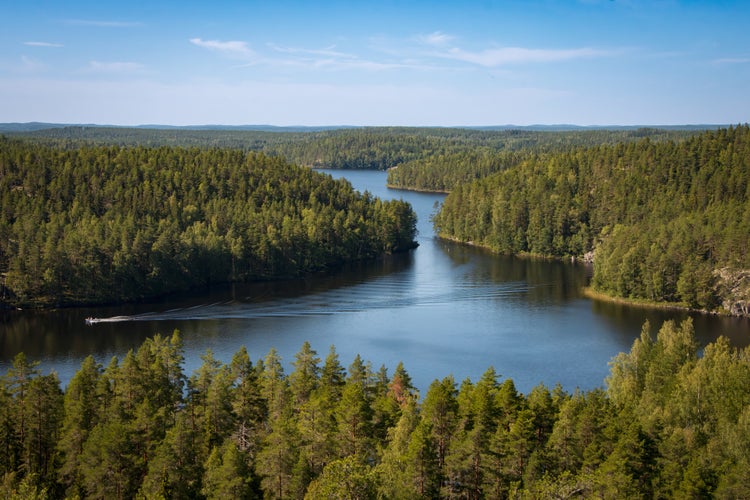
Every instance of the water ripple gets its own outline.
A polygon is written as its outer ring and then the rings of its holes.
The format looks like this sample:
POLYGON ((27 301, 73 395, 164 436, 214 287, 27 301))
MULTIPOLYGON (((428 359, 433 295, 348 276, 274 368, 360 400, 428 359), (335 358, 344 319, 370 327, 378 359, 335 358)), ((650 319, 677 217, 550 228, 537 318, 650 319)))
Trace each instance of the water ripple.
POLYGON ((353 313, 369 310, 423 307, 438 307, 459 302, 492 301, 526 293, 530 287, 525 282, 491 283, 464 281, 447 286, 431 281, 420 283, 406 277, 389 276, 368 282, 353 283, 349 285, 294 297, 247 297, 243 300, 233 300, 194 305, 189 307, 147 312, 129 316, 118 316, 91 319, 91 323, 105 323, 131 321, 242 319, 272 317, 291 317, 320 316, 353 313))

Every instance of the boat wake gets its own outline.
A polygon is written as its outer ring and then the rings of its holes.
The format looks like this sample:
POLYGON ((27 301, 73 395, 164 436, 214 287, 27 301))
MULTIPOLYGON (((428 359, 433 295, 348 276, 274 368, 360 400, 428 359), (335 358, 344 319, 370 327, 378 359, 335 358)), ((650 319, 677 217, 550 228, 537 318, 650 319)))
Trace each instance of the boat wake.
POLYGON ((86 318, 86 324, 111 323, 142 321, 165 321, 249 319, 287 317, 323 316, 380 309, 394 309, 406 307, 439 307, 457 302, 504 300, 524 294, 530 290, 526 283, 510 282, 500 286, 491 282, 480 284, 459 283, 449 287, 424 286, 396 276, 382 279, 294 297, 264 296, 260 301, 258 297, 248 297, 244 299, 214 302, 160 311, 155 311, 132 315, 86 318))
POLYGON ((89 317, 84 320, 87 325, 91 325, 99 323, 110 323, 130 321, 134 320, 134 316, 114 316, 112 317, 99 318, 93 317, 89 317))

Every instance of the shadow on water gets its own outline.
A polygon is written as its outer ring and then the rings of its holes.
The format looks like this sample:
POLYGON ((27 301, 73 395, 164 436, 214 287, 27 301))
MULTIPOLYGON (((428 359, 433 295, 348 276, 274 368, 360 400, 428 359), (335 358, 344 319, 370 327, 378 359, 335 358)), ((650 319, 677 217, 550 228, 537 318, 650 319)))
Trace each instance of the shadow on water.
POLYGON ((490 281, 496 283, 523 283, 527 285, 526 300, 531 303, 540 304, 562 304, 582 297, 582 289, 588 284, 591 273, 591 267, 583 264, 574 264, 552 260, 525 258, 496 254, 484 249, 437 239, 435 244, 448 256, 455 266, 472 264, 473 269, 471 279, 478 281, 490 281))
POLYGON ((29 359, 44 359, 58 356, 81 359, 89 354, 123 353, 132 348, 136 348, 147 338, 157 333, 170 334, 175 328, 184 330, 185 322, 198 321, 202 322, 201 334, 207 334, 208 322, 218 320, 325 315, 360 310, 364 307, 391 307, 393 294, 389 292, 388 287, 404 288, 402 281, 408 278, 408 271, 413 265, 413 252, 389 256, 375 261, 349 263, 338 270, 298 279, 252 283, 242 283, 222 285, 189 293, 171 295, 149 303, 51 310, 0 311, 0 323, 2 330, 0 337, 0 359, 6 364, 17 352, 24 352, 29 359), (86 318, 94 318, 93 324, 87 325, 86 318))
POLYGON ((666 321, 681 322, 688 318, 692 319, 697 339, 700 345, 705 345, 714 341, 720 336, 726 336, 735 347, 742 347, 750 345, 750 318, 733 317, 714 315, 710 315, 687 311, 631 306, 620 303, 600 300, 591 300, 592 311, 606 320, 613 331, 620 331, 629 335, 633 332, 640 332, 646 320, 650 323, 652 335, 655 336, 661 325, 666 321))

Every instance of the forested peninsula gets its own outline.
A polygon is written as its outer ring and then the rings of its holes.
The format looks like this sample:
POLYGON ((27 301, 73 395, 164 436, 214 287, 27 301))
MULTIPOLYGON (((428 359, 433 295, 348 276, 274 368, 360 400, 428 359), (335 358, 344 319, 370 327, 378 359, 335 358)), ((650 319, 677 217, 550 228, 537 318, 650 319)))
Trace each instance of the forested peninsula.
POLYGON ((0 384, 0 497, 11 499, 80 498, 208 498, 308 498, 408 499, 425 498, 748 498, 750 486, 750 348, 734 349, 724 337, 705 347, 700 356, 690 320, 679 324, 664 322, 655 337, 647 323, 630 351, 614 358, 605 389, 568 393, 557 387, 536 386, 527 394, 518 393, 513 382, 489 367, 479 380, 457 382, 449 375, 434 381, 421 399, 401 363, 390 376, 385 366, 376 371, 358 355, 345 371, 333 346, 323 362, 307 342, 301 346, 287 375, 276 350, 252 362, 246 349, 240 347, 228 365, 206 352, 202 366, 189 376, 182 371, 183 353, 179 331, 168 337, 157 335, 121 359, 113 358, 105 368, 89 355, 63 392, 55 373, 44 375, 20 353, 0 384))
POLYGON ((371 258, 416 247, 416 216, 409 205, 401 201, 383 201, 355 191, 349 183, 287 162, 281 157, 226 148, 150 147, 135 146, 45 145, 38 142, 0 137, 0 305, 17 307, 95 304, 142 300, 210 284, 296 276, 340 266, 343 262, 371 258))
POLYGON ((530 154, 515 165, 471 183, 457 183, 434 218, 435 231, 442 237, 486 247, 498 252, 549 257, 594 258, 593 289, 611 296, 703 310, 748 315, 750 307, 750 127, 743 125, 701 133, 681 141, 653 141, 647 138, 640 141, 574 149, 564 152, 530 154))
POLYGON ((75 126, 12 133, 24 140, 2 139, 3 169, 16 169, 1 179, 3 201, 0 223, 0 267, 3 303, 15 305, 110 302, 115 282, 122 300, 136 300, 207 283, 294 275, 413 246, 413 214, 397 202, 384 203, 347 192, 344 186, 317 178, 290 165, 388 170, 388 184, 394 188, 451 192, 433 222, 440 237, 482 246, 501 253, 594 260, 592 291, 609 297, 733 314, 750 314, 748 126, 712 130, 635 128, 567 130, 489 130, 446 128, 376 127, 300 131, 152 129, 75 126), (248 173, 236 174, 236 165, 246 165, 248 173), (74 285, 60 282, 66 275, 74 285), (37 165, 21 168, 26 160, 37 165))

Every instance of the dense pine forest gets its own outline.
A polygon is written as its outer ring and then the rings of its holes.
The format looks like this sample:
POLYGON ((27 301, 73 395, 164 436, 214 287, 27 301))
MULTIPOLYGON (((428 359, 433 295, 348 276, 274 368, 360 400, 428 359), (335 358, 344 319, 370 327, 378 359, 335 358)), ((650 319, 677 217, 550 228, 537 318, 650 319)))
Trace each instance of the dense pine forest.
MULTIPOLYGON (((400 176, 388 181, 398 187, 414 189, 438 190, 436 183, 444 184, 439 190, 449 189, 440 179, 446 172, 429 173, 429 184, 421 184, 408 164, 441 155, 472 155, 481 150, 487 152, 502 152, 528 150, 543 151, 557 151, 576 147, 634 141, 646 137, 656 140, 680 140, 695 134, 696 130, 688 128, 666 130, 649 128, 585 129, 551 131, 528 129, 483 130, 479 129, 429 127, 369 127, 322 129, 296 129, 244 130, 233 127, 206 129, 172 128, 168 129, 83 126, 66 126, 36 130, 13 129, 5 133, 47 145, 66 148, 93 145, 145 146, 149 147, 170 146, 210 148, 227 148, 261 152, 271 156, 281 156, 291 163, 304 166, 339 169, 368 169, 385 170, 395 166, 404 165, 400 176)), ((471 170, 471 162, 463 160, 460 168, 471 170)))
POLYGON ((339 266, 342 262, 370 258, 415 247, 416 217, 410 206, 402 201, 383 201, 355 191, 348 182, 290 164, 279 157, 231 149, 205 148, 118 146, 82 146, 63 148, 0 137, 0 305, 39 306, 103 303, 140 300, 214 283, 295 276, 339 266))
POLYGON ((647 138, 654 142, 683 140, 698 133, 690 129, 669 130, 646 128, 635 129, 601 130, 549 131, 508 130, 495 135, 496 140, 479 143, 468 149, 454 149, 445 153, 441 152, 395 165, 388 172, 388 185, 396 188, 428 191, 449 192, 458 185, 480 179, 498 171, 517 166, 524 161, 543 153, 565 152, 586 147, 634 142, 647 138))
POLYGON ((575 150, 559 153, 535 153, 512 167, 471 183, 456 184, 433 221, 437 232, 444 237, 483 246, 505 253, 558 257, 594 257, 593 288, 609 295, 652 302, 676 304, 703 310, 718 310, 747 315, 750 302, 748 276, 750 258, 750 127, 746 125, 706 132, 680 142, 644 140, 575 150))
POLYGON ((226 365, 206 351, 202 366, 189 376, 182 371, 182 343, 178 331, 170 337, 155 336, 121 359, 114 358, 104 367, 88 356, 63 392, 55 373, 44 375, 21 353, 0 382, 0 496, 10 499, 59 498, 399 498, 747 498, 750 491, 750 348, 734 349, 724 337, 704 348, 700 357, 690 321, 663 323, 655 338, 647 323, 630 351, 614 358, 605 389, 571 393, 541 385, 524 394, 490 367, 479 380, 457 382, 449 375, 433 382, 421 400, 401 363, 390 376, 384 367, 376 370, 357 356, 345 371, 333 346, 323 362, 307 342, 296 355, 289 375, 275 350, 254 362, 242 347, 226 365))

